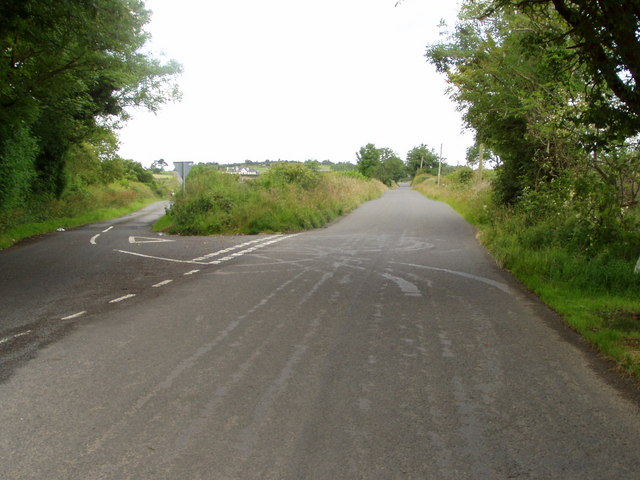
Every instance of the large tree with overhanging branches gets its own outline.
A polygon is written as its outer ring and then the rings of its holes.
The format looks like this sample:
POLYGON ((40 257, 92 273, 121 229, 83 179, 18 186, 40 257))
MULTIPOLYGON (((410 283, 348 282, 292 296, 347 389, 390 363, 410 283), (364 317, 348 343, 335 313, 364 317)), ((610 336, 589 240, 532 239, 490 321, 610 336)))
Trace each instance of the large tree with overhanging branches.
POLYGON ((144 29, 151 16, 141 0, 22 0, 0 2, 0 180, 0 209, 9 197, 16 198, 26 194, 59 195, 64 187, 65 156, 69 149, 94 136, 97 130, 111 130, 118 121, 127 118, 126 107, 141 106, 156 111, 162 103, 179 98, 179 92, 173 82, 181 67, 174 61, 163 63, 142 51, 150 36, 144 29))

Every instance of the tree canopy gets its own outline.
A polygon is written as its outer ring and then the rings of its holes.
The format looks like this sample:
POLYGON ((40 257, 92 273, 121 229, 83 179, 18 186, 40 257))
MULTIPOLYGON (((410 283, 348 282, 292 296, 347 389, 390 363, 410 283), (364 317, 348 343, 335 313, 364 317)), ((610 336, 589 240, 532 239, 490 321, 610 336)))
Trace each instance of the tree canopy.
POLYGON ((576 58, 586 67, 590 77, 590 110, 587 119, 601 128, 611 127, 614 122, 616 128, 613 133, 617 133, 621 136, 632 136, 640 131, 640 2, 635 0, 596 1, 589 0, 497 0, 493 3, 498 7, 514 6, 531 16, 551 5, 564 21, 561 34, 569 39, 576 58))
POLYGON ((419 145, 420 146, 415 147, 407 153, 406 162, 407 171, 411 176, 415 176, 418 171, 421 170, 428 173, 437 174, 439 159, 437 154, 430 148, 423 144, 419 145))
POLYGON ((357 160, 357 169, 363 175, 369 178, 375 178, 381 181, 387 185, 390 185, 400 180, 406 176, 406 170, 404 162, 396 155, 394 151, 386 147, 377 148, 374 144, 370 143, 360 148, 356 154, 357 160))
MULTIPOLYGON (((47 0, 25 0, 18 2, 0 2, 0 177, 14 178, 22 190, 47 195, 60 195, 65 183, 65 156, 71 147, 91 139, 97 130, 112 130, 118 121, 127 118, 126 107, 141 106, 154 111, 165 102, 179 98, 179 91, 172 81, 182 68, 173 61, 164 64, 141 51, 150 36, 143 29, 151 14, 140 0, 66 0, 54 2, 47 0)), ((0 193, 0 208, 4 200, 0 193)))
POLYGON ((462 6, 456 25, 445 39, 428 47, 426 57, 447 80, 451 97, 458 105, 467 126, 475 131, 477 144, 482 143, 495 157, 497 165, 494 193, 499 203, 540 206, 539 211, 568 211, 557 206, 580 202, 575 218, 605 238, 604 232, 629 229, 634 224, 632 207, 637 206, 640 193, 640 163, 638 159, 639 110, 637 77, 640 57, 640 1, 597 2, 582 0, 467 0, 462 6))

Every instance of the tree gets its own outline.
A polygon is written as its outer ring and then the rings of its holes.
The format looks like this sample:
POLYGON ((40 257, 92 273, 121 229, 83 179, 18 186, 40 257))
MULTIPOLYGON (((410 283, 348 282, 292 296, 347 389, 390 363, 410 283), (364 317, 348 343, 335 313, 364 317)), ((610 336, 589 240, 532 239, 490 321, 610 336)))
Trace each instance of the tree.
POLYGON ((632 207, 637 206, 640 193, 640 169, 638 161, 638 111, 640 104, 636 101, 638 48, 631 55, 621 43, 633 31, 634 38, 628 45, 638 45, 640 3, 635 0, 611 2, 572 0, 468 0, 463 6, 455 29, 448 39, 429 47, 427 57, 447 78, 452 98, 457 102, 467 125, 476 131, 476 141, 485 145, 499 160, 494 192, 501 203, 513 204, 528 216, 570 215, 575 238, 586 238, 585 248, 602 245, 638 228, 632 207), (617 13, 621 28, 602 15, 617 13), (619 18, 623 12, 630 17, 619 18))
POLYGON ((155 112, 163 102, 179 98, 179 92, 172 82, 175 75, 180 72, 180 66, 174 62, 163 64, 140 51, 149 37, 143 29, 150 17, 141 0, 68 0, 57 2, 46 0, 26 0, 19 2, 0 2, 0 170, 19 140, 28 146, 35 142, 36 149, 20 148, 31 156, 21 160, 33 170, 32 189, 44 195, 60 195, 65 183, 65 155, 72 146, 82 144, 97 128, 113 129, 117 121, 127 119, 126 106, 143 106, 155 112))
POLYGON ((151 165, 151 170, 155 173, 160 173, 168 166, 167 162, 163 159, 161 157, 161 159, 153 161, 151 165))
POLYGON ((439 159, 436 153, 425 145, 422 144, 416 147, 415 147, 407 153, 406 162, 406 167, 408 172, 411 176, 415 176, 419 170, 433 174, 437 174, 438 164, 439 159))
POLYGON ((376 170, 375 177, 376 178, 388 186, 390 186, 406 177, 407 172, 404 162, 397 156, 394 154, 384 158, 376 170))
POLYGON ((486 14, 488 3, 475 1, 464 4, 457 25, 449 40, 429 47, 426 58, 445 74, 450 85, 452 97, 460 106, 466 124, 475 130, 477 141, 483 143, 501 159, 495 191, 499 200, 506 203, 515 203, 526 188, 535 188, 539 182, 548 182, 559 175, 581 155, 576 146, 578 142, 572 117, 576 107, 584 104, 582 93, 586 85, 580 68, 569 68, 573 54, 567 40, 560 35, 562 24, 553 11, 540 12, 535 21, 511 8, 505 7, 489 18, 486 14), (550 32, 556 33, 554 42, 549 42, 550 32))
POLYGON ((309 159, 304 162, 305 166, 310 169, 317 172, 320 168, 321 164, 318 160, 313 159, 309 159))
POLYGON ((405 166, 401 159, 396 155, 394 151, 386 147, 380 148, 376 148, 374 144, 370 143, 360 149, 357 155, 357 169, 363 175, 369 178, 375 178, 390 186, 406 176, 406 171, 405 166))
POLYGON ((359 152, 356 153, 358 171, 363 175, 369 178, 374 178, 376 170, 381 163, 380 150, 376 148, 374 144, 369 143, 365 146, 360 148, 359 152))
POLYGON ((589 99, 589 107, 583 118, 586 122, 607 130, 608 137, 614 137, 619 140, 633 136, 640 132, 640 34, 640 2, 636 0, 595 1, 591 0, 495 0, 493 4, 494 8, 502 8, 514 6, 532 17, 538 16, 540 11, 552 6, 565 22, 560 34, 570 39, 574 57, 585 65, 590 78, 589 99))

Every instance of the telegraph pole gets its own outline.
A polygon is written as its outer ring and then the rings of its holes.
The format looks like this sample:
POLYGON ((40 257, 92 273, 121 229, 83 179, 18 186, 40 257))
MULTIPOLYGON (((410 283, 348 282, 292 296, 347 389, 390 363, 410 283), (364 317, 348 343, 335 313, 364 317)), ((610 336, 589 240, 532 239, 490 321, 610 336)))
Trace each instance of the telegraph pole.
POLYGON ((438 170, 437 185, 439 186, 440 184, 441 172, 442 156, 442 152, 443 144, 441 143, 440 149, 440 153, 438 161, 438 170))

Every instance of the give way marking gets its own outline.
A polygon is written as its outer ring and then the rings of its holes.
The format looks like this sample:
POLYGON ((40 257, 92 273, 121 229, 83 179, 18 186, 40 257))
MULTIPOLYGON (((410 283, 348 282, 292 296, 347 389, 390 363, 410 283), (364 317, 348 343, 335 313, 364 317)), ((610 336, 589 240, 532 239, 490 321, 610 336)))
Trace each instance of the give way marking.
POLYGON ((153 243, 170 242, 174 242, 175 240, 170 239, 166 239, 155 237, 147 237, 133 236, 129 236, 129 243, 134 244, 153 243))

